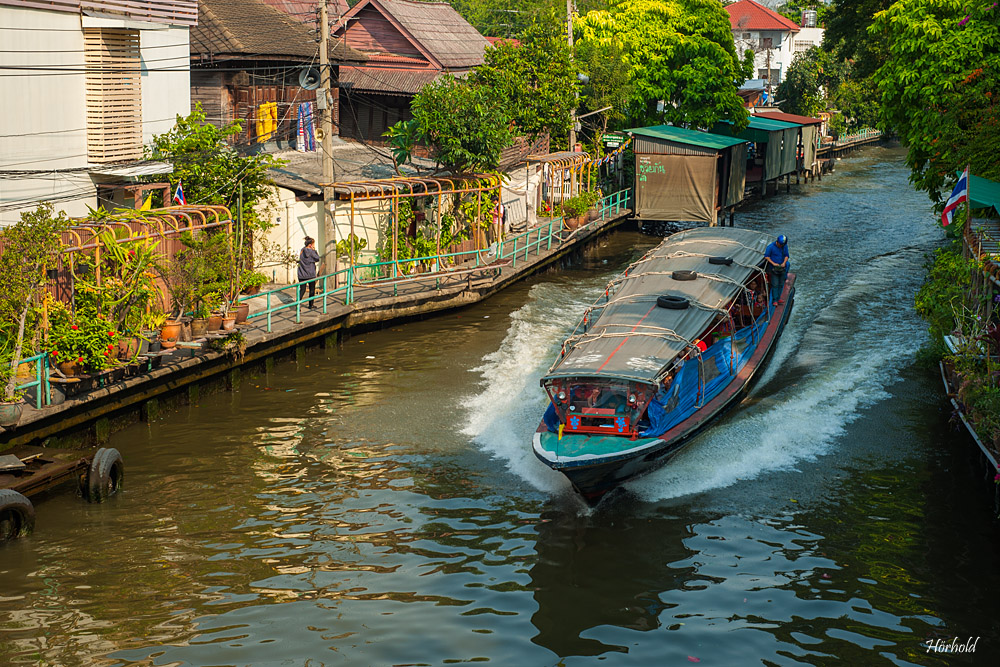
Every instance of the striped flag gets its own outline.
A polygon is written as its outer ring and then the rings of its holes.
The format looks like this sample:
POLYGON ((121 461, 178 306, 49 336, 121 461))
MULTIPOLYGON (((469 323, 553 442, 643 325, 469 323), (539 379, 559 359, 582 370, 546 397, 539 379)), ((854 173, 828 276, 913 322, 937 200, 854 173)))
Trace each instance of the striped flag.
POLYGON ((181 182, 178 182, 178 184, 173 195, 172 201, 176 202, 181 206, 186 206, 186 199, 183 191, 181 182))
POLYGON ((959 178, 946 204, 942 214, 942 225, 947 226, 952 222, 955 210, 963 203, 968 202, 969 167, 967 166, 959 178))

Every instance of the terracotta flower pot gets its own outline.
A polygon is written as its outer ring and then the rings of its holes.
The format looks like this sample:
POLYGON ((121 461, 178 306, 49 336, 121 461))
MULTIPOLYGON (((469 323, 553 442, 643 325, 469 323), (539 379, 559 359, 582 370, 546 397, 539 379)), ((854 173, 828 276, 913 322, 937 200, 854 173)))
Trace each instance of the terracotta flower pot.
POLYGON ((208 329, 209 323, 209 318, 194 318, 191 322, 191 333, 193 338, 199 338, 205 335, 208 329))
POLYGON ((122 337, 118 341, 118 358, 121 360, 130 360, 139 354, 142 342, 144 342, 139 336, 122 337))
POLYGON ((228 316, 222 318, 221 322, 222 326, 222 330, 227 331, 231 331, 235 330, 237 319, 235 316, 228 316))
POLYGON ((21 417, 24 405, 23 400, 9 403, 5 402, 0 402, 0 427, 9 428, 17 425, 21 417))
POLYGON ((175 347, 181 332, 181 322, 177 321, 172 321, 164 324, 160 331, 160 340, 162 348, 169 349, 175 347))
POLYGON ((208 319, 208 331, 216 331, 220 329, 222 322, 222 314, 212 314, 208 319))
POLYGON ((242 303, 237 305, 233 311, 235 315, 237 324, 241 324, 246 322, 248 318, 249 312, 249 303, 242 303))
POLYGON ((79 363, 75 361, 57 362, 57 367, 62 374, 68 377, 77 375, 81 373, 81 369, 79 363))

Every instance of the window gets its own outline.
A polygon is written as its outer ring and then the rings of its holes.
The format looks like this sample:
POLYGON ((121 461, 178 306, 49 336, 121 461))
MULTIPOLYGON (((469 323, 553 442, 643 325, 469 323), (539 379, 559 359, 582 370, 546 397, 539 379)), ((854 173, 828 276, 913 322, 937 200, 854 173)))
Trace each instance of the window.
POLYGON ((84 28, 85 49, 88 157, 91 162, 103 163, 141 159, 143 154, 142 135, 140 49, 139 31, 133 30, 95 28, 84 28))
POLYGON ((780 83, 779 79, 780 73, 780 69, 770 69, 770 76, 768 76, 768 69, 758 69, 758 78, 770 81, 769 82, 770 86, 775 87, 780 83))
POLYGON ((747 40, 753 39, 752 38, 752 33, 748 32, 744 32, 742 35, 742 39, 747 40))
POLYGON ((814 42, 810 40, 794 40, 794 47, 795 51, 805 51, 814 46, 814 42))
POLYGON ((769 37, 761 37, 759 41, 759 49, 773 49, 773 38, 769 37))

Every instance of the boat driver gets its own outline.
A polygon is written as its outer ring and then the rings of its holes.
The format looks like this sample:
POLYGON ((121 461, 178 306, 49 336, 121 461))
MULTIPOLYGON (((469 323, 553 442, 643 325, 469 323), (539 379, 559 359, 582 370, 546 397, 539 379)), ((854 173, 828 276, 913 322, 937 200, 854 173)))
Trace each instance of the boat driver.
POLYGON ((783 304, 782 295, 789 265, 789 254, 787 244, 787 239, 785 235, 779 235, 776 240, 767 246, 764 255, 766 264, 765 268, 769 277, 772 301, 778 304, 783 304))

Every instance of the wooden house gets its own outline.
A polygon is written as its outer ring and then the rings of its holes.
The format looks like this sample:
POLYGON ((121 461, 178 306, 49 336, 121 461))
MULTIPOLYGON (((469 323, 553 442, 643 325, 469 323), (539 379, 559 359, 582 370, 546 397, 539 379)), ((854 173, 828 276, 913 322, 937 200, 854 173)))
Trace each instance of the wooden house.
MULTIPOLYGON (((211 123, 222 125, 237 120, 242 121, 242 133, 233 139, 236 144, 252 144, 264 139, 283 147, 291 145, 296 134, 298 103, 315 101, 317 91, 301 88, 299 81, 301 70, 318 65, 318 41, 316 33, 305 23, 271 6, 275 0, 200 0, 198 4, 199 20, 190 33, 191 79, 191 104, 200 102, 211 123), (262 136, 254 121, 262 104, 274 104, 277 108, 276 129, 266 131, 262 136)), ((362 63, 364 56, 331 39, 330 60, 333 66, 332 81, 336 85, 337 69, 342 62, 362 63)), ((337 122, 339 96, 335 88, 332 95, 335 126, 337 122)))
POLYGON ((483 63, 483 53, 490 43, 446 2, 420 2, 412 0, 362 0, 345 14, 333 35, 344 40, 347 46, 364 54, 367 59, 365 66, 343 65, 340 70, 341 92, 339 126, 341 136, 370 141, 381 141, 382 133, 398 121, 411 118, 410 103, 423 86, 446 74, 465 76, 473 68, 483 63))

